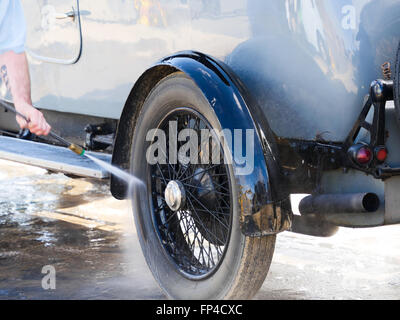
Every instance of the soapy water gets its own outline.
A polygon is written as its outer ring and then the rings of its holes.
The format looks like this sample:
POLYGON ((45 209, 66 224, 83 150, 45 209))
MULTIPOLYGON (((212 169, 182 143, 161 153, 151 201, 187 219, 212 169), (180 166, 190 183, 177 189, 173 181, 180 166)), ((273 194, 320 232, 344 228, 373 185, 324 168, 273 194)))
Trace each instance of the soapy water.
POLYGON ((91 160, 101 167, 108 171, 110 173, 116 176, 127 183, 129 187, 129 190, 133 190, 134 187, 144 187, 145 185, 142 180, 141 180, 134 176, 116 167, 93 156, 89 154, 85 153, 84 155, 91 160))

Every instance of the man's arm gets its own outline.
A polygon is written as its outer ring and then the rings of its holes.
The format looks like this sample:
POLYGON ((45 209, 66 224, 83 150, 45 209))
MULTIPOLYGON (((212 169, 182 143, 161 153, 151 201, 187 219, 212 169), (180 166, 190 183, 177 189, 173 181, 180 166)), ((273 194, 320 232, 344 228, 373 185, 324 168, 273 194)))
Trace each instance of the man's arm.
POLYGON ((21 128, 28 128, 33 133, 39 135, 47 135, 51 128, 46 121, 42 113, 32 106, 31 95, 31 89, 29 70, 25 53, 16 53, 13 51, 9 51, 0 55, 0 64, 4 73, 13 97, 13 100, 16 110, 27 117, 30 123, 28 123, 22 118, 17 116, 17 121, 21 128))
POLYGON ((26 29, 25 20, 22 7, 19 0, 0 0, 0 63, 1 73, 13 97, 15 108, 29 120, 29 124, 20 117, 17 117, 17 121, 21 128, 29 128, 30 131, 38 135, 45 135, 49 133, 50 127, 45 120, 42 113, 32 106, 31 95, 29 69, 24 49, 26 34, 26 29))

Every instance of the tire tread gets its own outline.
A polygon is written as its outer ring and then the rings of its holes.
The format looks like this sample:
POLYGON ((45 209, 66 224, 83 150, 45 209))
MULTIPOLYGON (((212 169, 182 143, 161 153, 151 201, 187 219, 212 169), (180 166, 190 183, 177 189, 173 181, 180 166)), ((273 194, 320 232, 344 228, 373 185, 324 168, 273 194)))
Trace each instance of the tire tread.
POLYGON ((240 299, 251 299, 259 290, 266 278, 272 260, 276 238, 275 234, 270 236, 258 237, 246 237, 241 263, 236 280, 233 284, 230 291, 226 296, 225 299, 239 300, 240 299))

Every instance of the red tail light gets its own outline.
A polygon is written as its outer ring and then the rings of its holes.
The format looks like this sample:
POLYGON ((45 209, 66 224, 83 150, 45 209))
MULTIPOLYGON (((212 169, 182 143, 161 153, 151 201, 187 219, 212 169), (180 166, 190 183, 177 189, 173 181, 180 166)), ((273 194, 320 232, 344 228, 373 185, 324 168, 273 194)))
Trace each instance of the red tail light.
POLYGON ((373 153, 369 147, 363 144, 356 144, 349 148, 348 153, 351 159, 357 164, 362 166, 366 166, 367 165, 372 161, 373 157, 373 153))
POLYGON ((380 162, 384 162, 386 160, 388 153, 387 149, 384 147, 377 147, 375 150, 375 155, 376 159, 380 162))
POLYGON ((367 147, 361 147, 356 154, 356 161, 360 164, 364 165, 369 163, 372 159, 372 154, 371 150, 367 147))

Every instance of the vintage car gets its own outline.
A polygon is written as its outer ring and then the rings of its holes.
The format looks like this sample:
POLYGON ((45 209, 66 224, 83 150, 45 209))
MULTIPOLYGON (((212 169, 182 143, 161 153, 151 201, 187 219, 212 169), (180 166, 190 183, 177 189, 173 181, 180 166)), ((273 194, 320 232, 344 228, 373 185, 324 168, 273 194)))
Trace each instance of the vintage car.
MULTIPOLYGON (((143 181, 144 188, 133 187, 114 174, 110 178, 111 192, 116 199, 131 198, 139 240, 150 270, 167 296, 176 299, 247 299, 254 295, 265 280, 272 258, 277 233, 288 231, 323 237, 335 234, 339 227, 373 227, 400 223, 400 121, 399 78, 400 2, 394 0, 163 0, 22 0, 28 27, 26 50, 29 59, 34 105, 42 110, 55 132, 143 181), (223 161, 216 163, 184 161, 188 149, 175 154, 171 145, 178 133, 186 129, 199 134, 205 130, 211 135, 203 141, 213 148, 218 147, 223 161), (149 162, 148 151, 157 139, 154 129, 164 130, 170 146, 154 153, 157 157, 165 150, 166 161, 149 162), (307 194, 299 204, 299 214, 293 215, 291 200, 292 194, 307 194), (243 159, 243 150, 251 151, 250 168, 243 159), (236 140, 229 144, 229 131, 236 140)), ((77 176, 108 178, 108 171, 58 146, 50 137, 36 137, 18 128, 13 114, 1 107, 0 126, 0 157, 31 164, 77 176)), ((0 90, 2 101, 11 105, 12 98, 3 81, 0 90)), ((175 147, 184 147, 186 139, 178 139, 175 147)))

